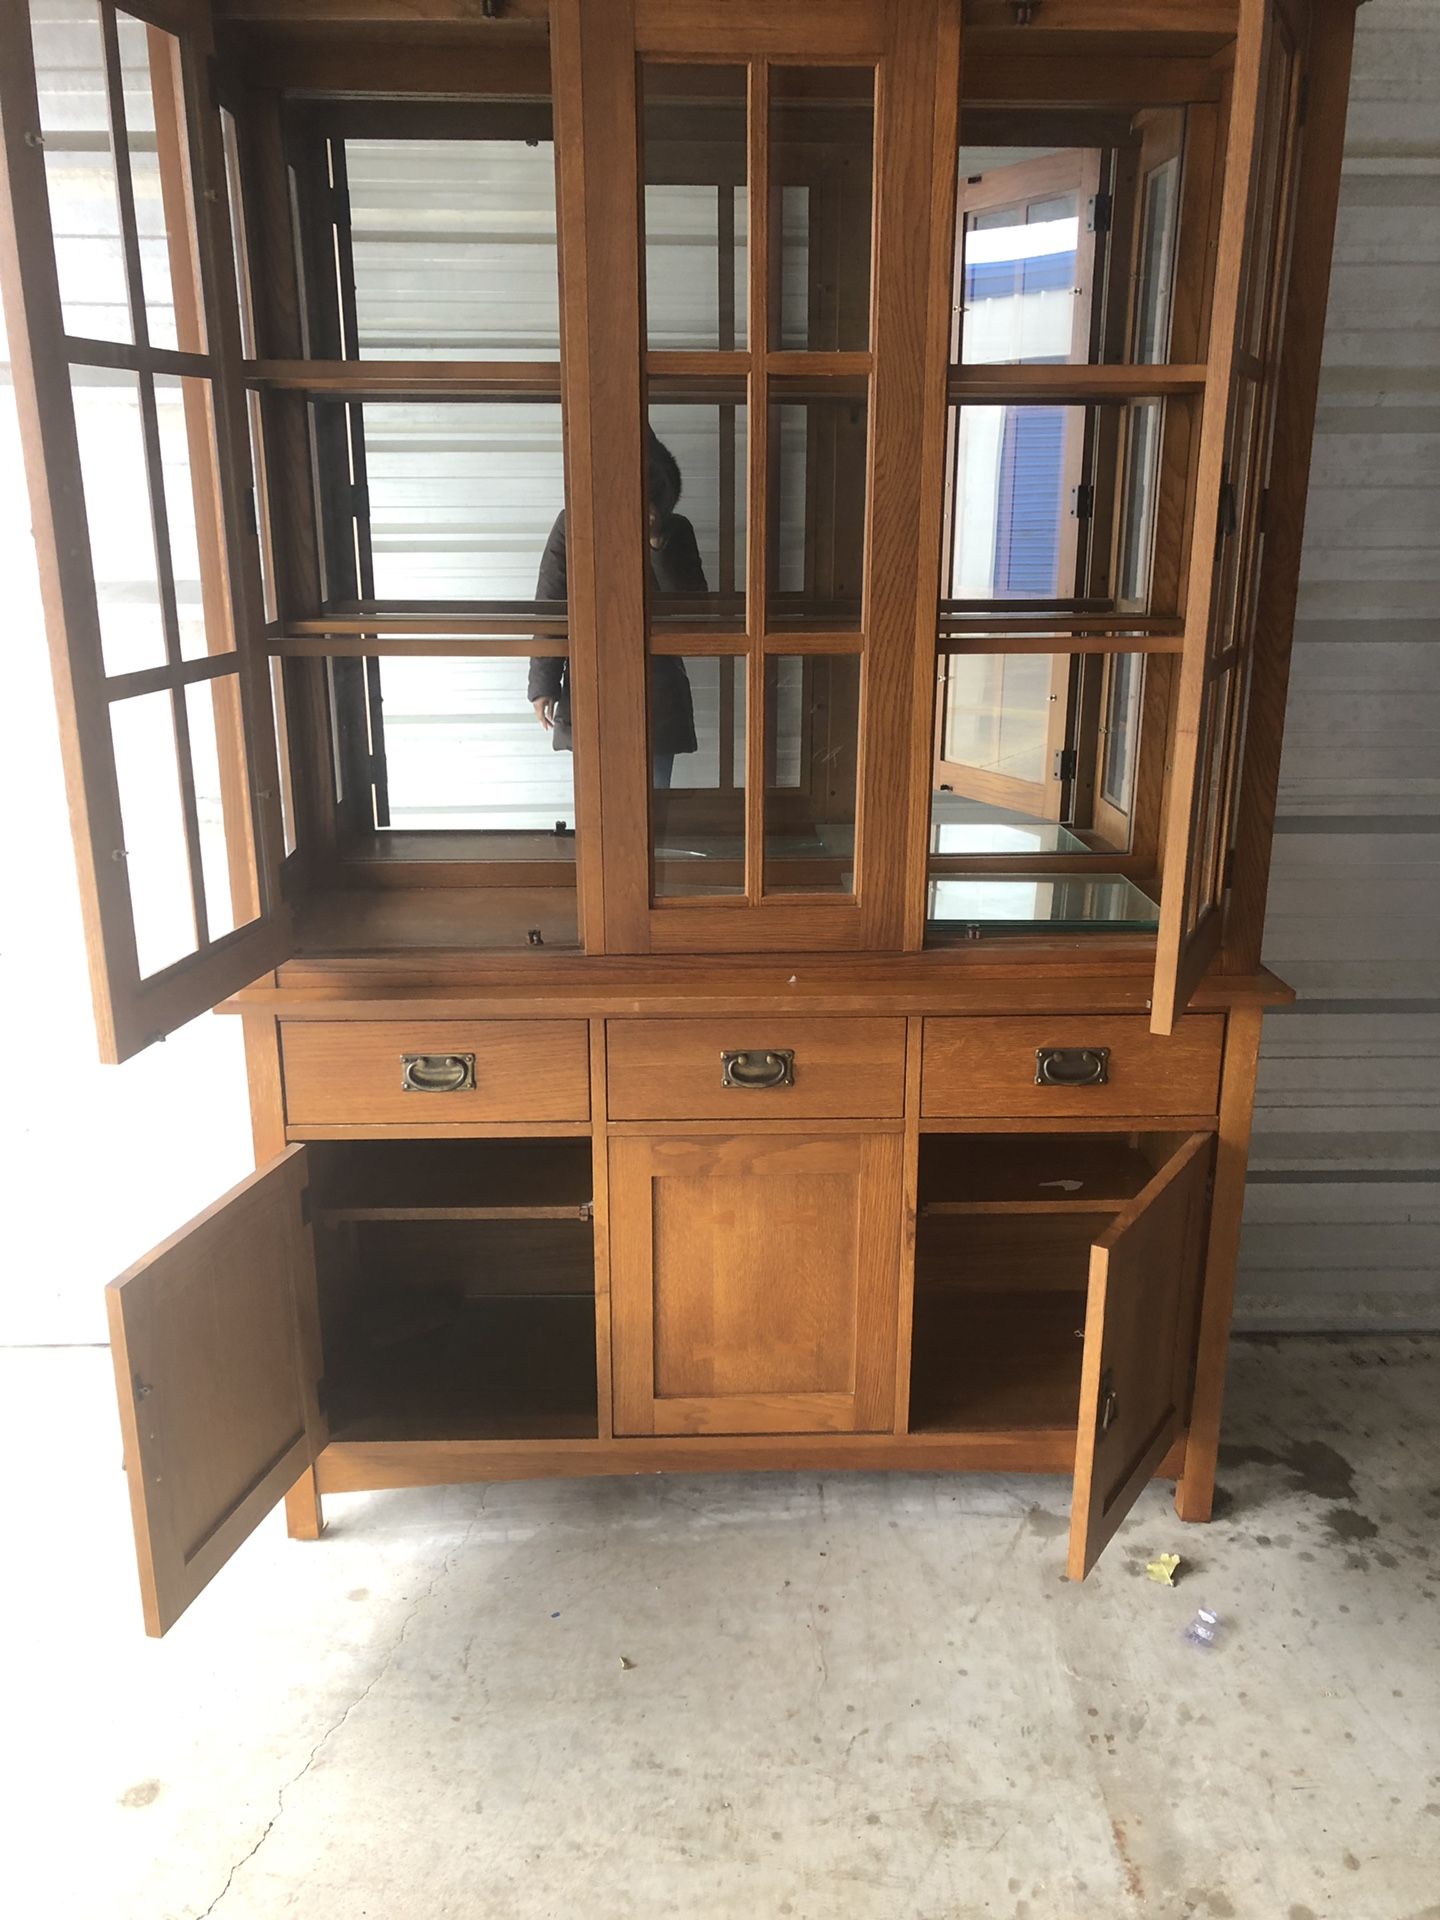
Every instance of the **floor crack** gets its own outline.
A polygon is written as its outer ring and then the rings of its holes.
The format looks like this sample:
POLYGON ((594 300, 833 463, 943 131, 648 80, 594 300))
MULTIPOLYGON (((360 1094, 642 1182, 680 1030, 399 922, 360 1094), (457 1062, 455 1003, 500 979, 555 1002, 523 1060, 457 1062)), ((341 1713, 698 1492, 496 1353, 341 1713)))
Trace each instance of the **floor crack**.
POLYGON ((196 1916, 196 1920, 210 1920, 229 1892, 239 1871, 253 1859, 268 1839, 285 1810, 286 1796, 311 1769, 320 1754, 391 1670, 413 1622, 449 1574, 469 1543, 485 1509, 486 1489, 481 1496, 480 1504, 458 1544, 446 1555, 437 1571, 408 1611, 379 1667, 362 1689, 317 1740, 300 1768, 278 1788, 276 1809, 251 1847, 232 1864, 224 1883, 212 1901, 196 1916))

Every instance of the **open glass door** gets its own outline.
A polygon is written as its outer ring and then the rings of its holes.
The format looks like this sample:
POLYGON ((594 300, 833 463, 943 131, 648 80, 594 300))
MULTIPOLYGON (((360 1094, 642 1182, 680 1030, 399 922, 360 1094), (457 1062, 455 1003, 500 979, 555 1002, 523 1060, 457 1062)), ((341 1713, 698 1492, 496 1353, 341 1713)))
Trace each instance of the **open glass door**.
POLYGON ((286 935, 276 897, 281 813, 265 662, 253 641, 259 620, 257 547, 242 480, 248 460, 219 127, 205 84, 210 25, 204 0, 29 1, 0 17, 0 263, 90 954, 101 1056, 121 1061, 214 1004, 284 957, 286 935))
POLYGON ((1264 537, 1262 502, 1267 486, 1302 124, 1303 49, 1293 19, 1308 21, 1308 9, 1277 5, 1274 0, 1242 0, 1201 441, 1194 524, 1167 811, 1167 832, 1152 1011, 1152 1030, 1168 1034, 1220 945, 1264 537))
POLYGON ((314 1459, 324 1441, 316 1391, 320 1367, 314 1250, 302 1206, 307 1181, 306 1150, 297 1146, 268 1164, 111 1284, 106 1294, 146 1630, 162 1636, 314 1459))
POLYGON ((1183 1429, 1190 1350, 1188 1335, 1203 1254, 1210 1136, 1189 1136, 1091 1248, 1068 1565, 1071 1579, 1084 1579, 1183 1429))

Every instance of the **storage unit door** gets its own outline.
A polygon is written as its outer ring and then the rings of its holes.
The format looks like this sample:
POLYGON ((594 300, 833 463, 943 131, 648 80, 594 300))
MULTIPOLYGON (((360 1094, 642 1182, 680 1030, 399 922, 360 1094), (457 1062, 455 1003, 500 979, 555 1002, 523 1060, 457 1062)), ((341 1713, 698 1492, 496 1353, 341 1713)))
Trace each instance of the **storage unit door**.
POLYGON ((610 1141, 611 1268, 615 1431, 626 1434, 717 1434, 887 1430, 892 1420, 901 1214, 901 1138, 897 1133, 815 1137, 755 1133, 683 1138, 629 1137, 610 1141))
POLYGON ((1068 1567, 1072 1579, 1084 1579, 1182 1430, 1198 1278, 1205 1245, 1211 1136, 1191 1135, 1091 1249, 1068 1567))
POLYGON ((162 1635, 310 1464, 324 1441, 316 1390, 319 1369, 313 1244, 301 1207, 307 1177, 305 1148, 294 1148, 262 1168, 108 1287, 107 1303, 147 1633, 162 1635))

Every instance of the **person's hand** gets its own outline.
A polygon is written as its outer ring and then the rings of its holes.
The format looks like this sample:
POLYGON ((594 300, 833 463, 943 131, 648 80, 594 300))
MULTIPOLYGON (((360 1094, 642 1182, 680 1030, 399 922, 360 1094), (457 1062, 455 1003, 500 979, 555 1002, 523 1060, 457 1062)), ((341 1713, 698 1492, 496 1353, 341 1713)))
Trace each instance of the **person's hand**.
POLYGON ((548 731, 553 728, 558 701, 555 697, 543 697, 535 699, 532 703, 536 716, 543 728, 548 731))

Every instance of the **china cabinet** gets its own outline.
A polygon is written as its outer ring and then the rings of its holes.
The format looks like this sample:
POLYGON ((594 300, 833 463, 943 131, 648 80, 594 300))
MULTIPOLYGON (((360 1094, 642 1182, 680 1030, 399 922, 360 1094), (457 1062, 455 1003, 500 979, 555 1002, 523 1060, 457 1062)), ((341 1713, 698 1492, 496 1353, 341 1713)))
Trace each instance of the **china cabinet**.
POLYGON ((527 1476, 721 1470, 1020 1470, 1074 1474, 1069 1574, 1082 1579, 1151 1477, 1173 1478, 1182 1519, 1208 1518, 1261 1014, 1289 997, 1259 953, 1353 19, 1344 0, 295 0, 31 0, 0 15, 1 261, 104 1057, 118 1062, 217 1004, 243 1021, 258 1171, 108 1290, 147 1629, 163 1633, 276 1502, 312 1538, 330 1492, 527 1476))

